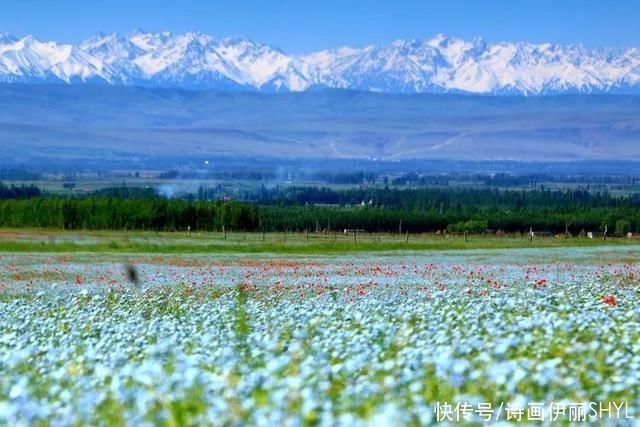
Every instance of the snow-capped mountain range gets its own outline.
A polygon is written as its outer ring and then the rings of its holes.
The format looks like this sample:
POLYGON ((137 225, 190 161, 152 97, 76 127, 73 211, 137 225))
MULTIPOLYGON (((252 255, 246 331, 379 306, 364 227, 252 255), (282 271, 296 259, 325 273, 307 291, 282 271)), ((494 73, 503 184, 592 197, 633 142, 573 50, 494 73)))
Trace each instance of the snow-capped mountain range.
POLYGON ((373 45, 362 48, 345 47, 302 55, 290 55, 276 48, 240 37, 217 38, 201 33, 172 34, 168 32, 150 33, 137 30, 127 35, 113 34, 98 34, 77 45, 40 40, 30 35, 22 38, 0 33, 0 83, 98 83, 198 89, 237 89, 267 91, 301 91, 319 88, 336 88, 397 93, 439 93, 512 94, 537 95, 567 93, 594 93, 601 92, 640 93, 640 48, 588 48, 578 45, 566 45, 519 43, 490 43, 480 39, 468 41, 439 34, 428 40, 398 40, 387 45, 373 45))

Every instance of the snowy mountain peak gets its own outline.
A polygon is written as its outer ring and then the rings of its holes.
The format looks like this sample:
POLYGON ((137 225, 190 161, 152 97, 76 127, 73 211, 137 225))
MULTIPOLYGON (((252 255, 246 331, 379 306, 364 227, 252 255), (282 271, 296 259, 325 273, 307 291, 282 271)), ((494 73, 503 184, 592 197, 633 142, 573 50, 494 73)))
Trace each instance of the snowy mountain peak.
POLYGON ((0 44, 5 44, 14 43, 18 40, 15 37, 9 34, 5 33, 0 33, 0 44))
POLYGON ((258 43, 241 36, 218 38, 199 32, 176 34, 169 32, 149 32, 137 29, 125 35, 99 33, 77 45, 40 40, 31 35, 19 39, 8 34, 0 34, 0 82, 45 83, 62 83, 105 82, 109 84, 132 84, 145 86, 282 91, 299 91, 317 87, 408 93, 425 92, 435 93, 450 92, 493 94, 536 94, 614 92, 638 93, 640 88, 640 48, 588 48, 581 45, 557 45, 549 43, 502 42, 494 43, 478 38, 466 40, 441 34, 425 39, 397 40, 385 45, 372 45, 361 48, 342 47, 301 55, 292 55, 268 45, 258 43))

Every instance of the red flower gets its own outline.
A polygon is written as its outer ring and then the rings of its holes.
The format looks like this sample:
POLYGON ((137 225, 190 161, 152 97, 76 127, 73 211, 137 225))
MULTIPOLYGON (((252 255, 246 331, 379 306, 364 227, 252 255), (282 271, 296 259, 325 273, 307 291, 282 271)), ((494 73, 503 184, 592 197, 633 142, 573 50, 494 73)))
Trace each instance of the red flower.
POLYGON ((547 280, 543 278, 542 278, 535 280, 533 287, 535 288, 533 289, 538 289, 543 288, 547 286, 547 280))
POLYGON ((615 306, 617 305, 617 300, 615 296, 611 295, 607 296, 603 296, 602 298, 602 302, 605 304, 615 306))

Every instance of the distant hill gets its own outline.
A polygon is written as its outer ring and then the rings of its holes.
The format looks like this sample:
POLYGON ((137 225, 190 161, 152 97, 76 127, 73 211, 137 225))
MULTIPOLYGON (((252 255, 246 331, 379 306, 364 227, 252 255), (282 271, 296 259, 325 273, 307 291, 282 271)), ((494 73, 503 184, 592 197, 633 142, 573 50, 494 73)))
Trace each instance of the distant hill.
POLYGON ((404 95, 335 90, 281 93, 194 91, 99 85, 11 85, 0 85, 0 147, 5 162, 24 162, 30 159, 130 159, 135 157, 208 156, 233 155, 282 158, 372 158, 388 160, 417 159, 566 161, 604 159, 640 159, 640 97, 621 95, 569 95, 542 97, 443 95, 404 95))

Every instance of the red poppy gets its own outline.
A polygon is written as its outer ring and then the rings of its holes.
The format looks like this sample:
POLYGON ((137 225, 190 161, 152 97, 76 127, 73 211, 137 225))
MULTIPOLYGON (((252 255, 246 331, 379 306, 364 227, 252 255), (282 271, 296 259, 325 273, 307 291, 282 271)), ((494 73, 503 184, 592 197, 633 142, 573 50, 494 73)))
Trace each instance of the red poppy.
POLYGON ((538 289, 543 288, 547 286, 547 280, 543 278, 540 278, 535 281, 534 286, 533 284, 534 289, 538 289))
POLYGON ((617 300, 615 296, 611 295, 607 296, 603 296, 602 298, 602 302, 605 304, 615 306, 617 305, 617 300))

